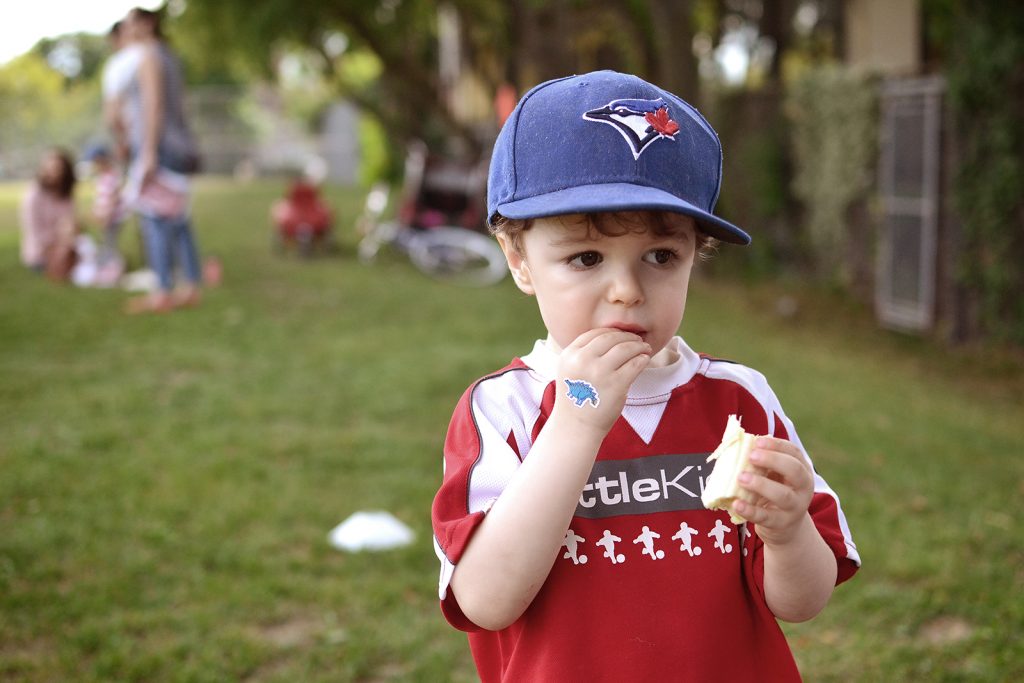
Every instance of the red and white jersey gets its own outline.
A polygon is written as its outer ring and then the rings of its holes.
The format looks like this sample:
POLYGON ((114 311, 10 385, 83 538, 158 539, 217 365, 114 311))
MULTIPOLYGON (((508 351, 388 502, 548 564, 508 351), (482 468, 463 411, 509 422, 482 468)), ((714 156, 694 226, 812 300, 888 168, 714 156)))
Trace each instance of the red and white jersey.
MULTIPOLYGON (((678 337, 671 342, 680 359, 669 366, 646 369, 632 385, 622 414, 603 442, 556 561, 540 592, 520 619, 500 632, 482 630, 465 617, 449 587, 450 578, 475 530, 530 451, 554 404, 557 357, 540 341, 528 355, 469 387, 455 410, 445 444, 443 482, 435 498, 432 513, 435 548, 441 563, 439 591, 443 613, 452 625, 468 632, 471 649, 482 681, 799 680, 799 674, 783 634, 764 600, 762 543, 753 524, 732 524, 726 512, 704 510, 700 498, 704 481, 712 468, 705 458, 719 443, 729 414, 739 415, 746 432, 775 435, 800 444, 794 428, 762 374, 741 365, 697 355, 678 337)), ((837 496, 817 474, 809 513, 837 558, 840 582, 854 574, 860 561, 837 496)))
POLYGON ((103 227, 114 226, 124 221, 126 217, 126 210, 121 199, 121 178, 119 174, 111 170, 97 175, 95 182, 95 192, 92 210, 93 215, 103 227))

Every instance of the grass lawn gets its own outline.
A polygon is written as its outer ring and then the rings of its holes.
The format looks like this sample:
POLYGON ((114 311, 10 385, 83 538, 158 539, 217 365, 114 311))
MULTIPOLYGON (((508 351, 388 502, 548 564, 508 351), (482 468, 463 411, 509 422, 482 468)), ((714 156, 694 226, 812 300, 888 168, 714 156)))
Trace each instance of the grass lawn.
MULTIPOLYGON (((0 681, 471 681, 475 676, 464 638, 445 624, 438 608, 428 508, 440 477, 440 449, 451 410, 467 383, 527 350, 542 330, 533 304, 507 281, 488 289, 460 289, 426 279, 399 257, 385 257, 371 268, 356 261, 351 226, 362 199, 356 190, 331 191, 343 237, 342 253, 305 262, 271 254, 267 210, 282 189, 278 183, 201 179, 196 203, 197 231, 204 253, 222 258, 226 279, 199 308, 163 316, 129 317, 120 312, 126 293, 56 286, 18 266, 16 207, 23 184, 0 187, 0 681), (357 510, 389 510, 416 530, 415 545, 382 554, 344 554, 326 544, 328 530, 357 510)), ((1024 681, 1024 535, 1018 527, 1024 504, 1024 367, 1018 355, 979 349, 948 353, 924 342, 876 331, 865 312, 810 292, 736 282, 721 267, 693 284, 683 331, 694 348, 744 361, 767 374, 823 474, 840 494, 866 566, 813 623, 785 627, 807 681, 1024 681), (783 319, 773 303, 781 292, 798 297, 800 314, 783 319)), ((131 255, 138 252, 131 229, 123 242, 131 255)))

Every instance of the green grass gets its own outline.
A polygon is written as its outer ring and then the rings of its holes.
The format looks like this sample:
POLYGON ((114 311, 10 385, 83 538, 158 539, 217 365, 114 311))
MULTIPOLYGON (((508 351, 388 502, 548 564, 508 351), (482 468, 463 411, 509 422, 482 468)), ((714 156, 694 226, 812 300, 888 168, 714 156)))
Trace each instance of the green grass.
MULTIPOLYGON (((205 179, 199 185, 196 226, 204 253, 222 257, 226 280, 196 309, 153 318, 122 315, 124 292, 74 289, 50 284, 17 266, 16 205, 23 185, 0 187, 0 681, 469 681, 475 674, 463 636, 446 626, 435 603, 437 566, 430 542, 429 504, 440 478, 440 450, 449 413, 468 382, 528 349, 541 330, 533 304, 508 282, 488 289, 460 289, 427 280, 396 256, 367 268, 355 259, 351 225, 361 201, 357 191, 332 190, 343 239, 341 254, 305 262, 270 254, 267 209, 282 187, 205 179), (418 539, 412 547, 380 554, 345 554, 329 547, 325 534, 352 511, 386 509, 414 528, 418 539)), ((683 333, 697 349, 742 360, 767 374, 826 478, 839 492, 866 565, 814 622, 785 627, 807 681, 1007 681, 1024 679, 1024 536, 1018 528, 1024 495, 1024 371, 1019 356, 979 348, 947 353, 922 341, 877 332, 864 312, 808 291, 738 284, 721 272, 693 284, 683 333), (775 296, 797 295, 802 312, 789 320, 773 315, 775 296)))

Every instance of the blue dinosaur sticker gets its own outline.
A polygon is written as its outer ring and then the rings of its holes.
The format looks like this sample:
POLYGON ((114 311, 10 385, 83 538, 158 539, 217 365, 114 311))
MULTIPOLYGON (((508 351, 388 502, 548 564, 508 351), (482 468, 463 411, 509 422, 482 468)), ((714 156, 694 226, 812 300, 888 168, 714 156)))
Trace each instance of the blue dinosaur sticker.
POLYGON ((574 401, 576 406, 581 407, 589 400, 594 408, 598 407, 600 399, 597 390, 589 383, 583 380, 579 380, 563 379, 568 387, 567 396, 574 401))

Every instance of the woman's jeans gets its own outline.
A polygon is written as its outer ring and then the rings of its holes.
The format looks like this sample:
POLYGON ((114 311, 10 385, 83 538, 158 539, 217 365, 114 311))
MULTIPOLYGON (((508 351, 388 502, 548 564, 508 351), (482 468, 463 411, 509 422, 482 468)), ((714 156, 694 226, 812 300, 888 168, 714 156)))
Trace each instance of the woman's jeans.
POLYGON ((187 214, 170 218, 146 215, 140 217, 147 252, 150 264, 158 278, 160 289, 168 293, 174 288, 174 263, 180 264, 185 279, 190 283, 197 286, 201 283, 201 270, 197 247, 192 232, 189 215, 187 214))

